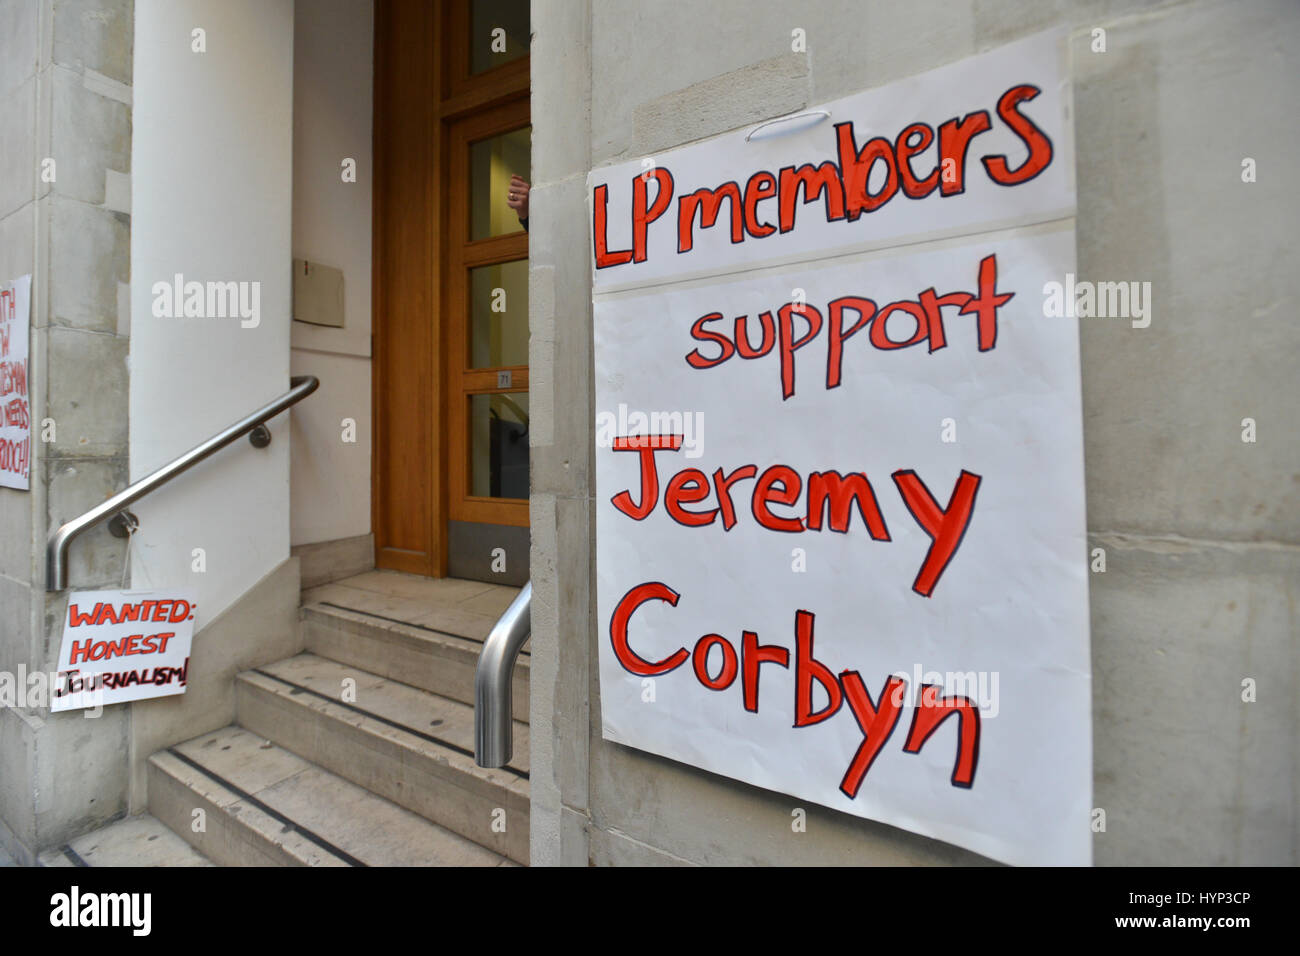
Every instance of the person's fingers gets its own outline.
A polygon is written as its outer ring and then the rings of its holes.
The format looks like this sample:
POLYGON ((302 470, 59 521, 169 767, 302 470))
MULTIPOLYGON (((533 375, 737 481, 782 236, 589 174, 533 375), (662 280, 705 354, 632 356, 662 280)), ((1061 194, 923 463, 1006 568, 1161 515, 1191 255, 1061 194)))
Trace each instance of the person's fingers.
POLYGON ((528 205, 530 186, 527 180, 517 174, 512 174, 508 188, 507 199, 507 206, 520 214, 521 218, 525 215, 528 205))
POLYGON ((526 207, 529 198, 530 186, 528 182, 516 174, 512 174, 508 190, 507 203, 508 207, 517 210, 521 210, 526 207))

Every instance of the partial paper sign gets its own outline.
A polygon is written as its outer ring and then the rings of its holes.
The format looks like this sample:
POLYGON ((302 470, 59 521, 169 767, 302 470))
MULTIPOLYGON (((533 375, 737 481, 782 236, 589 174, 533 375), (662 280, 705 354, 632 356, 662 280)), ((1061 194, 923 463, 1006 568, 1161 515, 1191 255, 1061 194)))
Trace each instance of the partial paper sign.
POLYGON ((664 202, 628 186, 618 166, 590 175, 595 300, 597 563, 602 733, 606 739, 1020 864, 1088 864, 1091 859, 1091 717, 1087 560, 1077 319, 1044 315, 1044 288, 1075 271, 1074 200, 1063 33, 1056 32, 826 106, 833 120, 755 147, 741 132, 655 156, 664 202), (663 212, 645 219, 644 255, 602 268, 599 254, 619 247, 600 226, 638 222, 638 203, 663 212), (820 168, 821 190, 782 199, 794 168, 820 168), (771 170, 777 193, 758 199, 744 186, 771 170), (738 191, 700 202, 696 190, 703 184, 738 183, 738 191), (944 168, 959 162, 961 190, 943 191, 944 168))
POLYGON ((65 617, 57 680, 51 708, 55 712, 184 693, 186 688, 195 612, 194 594, 188 591, 95 591, 71 593, 65 617))
POLYGON ((29 384, 29 348, 31 276, 27 275, 0 286, 0 486, 26 490, 30 487, 31 441, 31 418, 29 384))
POLYGON ((780 262, 841 254, 1072 216, 1075 202, 1072 135, 1062 33, 1054 31, 985 54, 807 110, 784 122, 744 128, 686 147, 592 170, 588 196, 592 208, 594 288, 597 293, 780 262))

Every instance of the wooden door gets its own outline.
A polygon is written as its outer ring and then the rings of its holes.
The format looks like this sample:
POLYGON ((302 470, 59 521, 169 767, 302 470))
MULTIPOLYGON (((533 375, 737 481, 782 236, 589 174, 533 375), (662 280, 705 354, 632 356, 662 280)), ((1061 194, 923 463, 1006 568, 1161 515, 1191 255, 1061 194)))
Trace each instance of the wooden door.
POLYGON ((448 339, 446 376, 449 516, 452 521, 504 526, 527 526, 528 334, 527 234, 506 202, 506 189, 512 172, 528 178, 530 137, 528 101, 520 101, 474 114, 451 125, 449 140, 448 266, 446 288, 448 339))
POLYGON ((527 236, 505 207, 499 173, 510 164, 528 178, 528 0, 377 0, 375 38, 373 293, 373 409, 372 512, 377 566, 432 576, 451 574, 517 583, 527 575, 527 236), (512 541, 510 574, 486 578, 493 538, 512 541))

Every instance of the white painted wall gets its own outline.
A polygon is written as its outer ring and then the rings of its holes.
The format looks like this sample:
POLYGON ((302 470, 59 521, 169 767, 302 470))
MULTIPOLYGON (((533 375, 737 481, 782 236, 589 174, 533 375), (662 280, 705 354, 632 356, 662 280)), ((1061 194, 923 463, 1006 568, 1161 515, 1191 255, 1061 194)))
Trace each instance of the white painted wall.
POLYGON ((362 535, 370 532, 371 394, 371 242, 373 0, 302 0, 296 7, 294 45, 294 151, 293 256, 341 269, 344 274, 345 316, 342 330, 293 322, 293 374, 315 374, 322 387, 294 413, 291 476, 291 543, 299 545, 362 535), (347 157, 356 160, 356 182, 343 182, 341 164, 347 157), (355 443, 344 442, 342 421, 355 420, 355 443))
MULTIPOLYGON (((135 0, 135 30, 130 385, 130 470, 133 481, 286 390, 289 378, 294 0, 135 0), (238 318, 160 318, 152 315, 153 284, 177 273, 198 281, 229 280, 260 283, 260 325, 245 329, 238 318), (206 53, 192 52, 192 30, 206 31, 206 53)), ((272 446, 256 451, 243 439, 136 505, 142 524, 134 549, 132 586, 192 586, 197 593, 200 628, 289 556, 289 438, 288 415, 271 422, 272 446), (205 550, 206 572, 192 571, 194 548, 205 550)))

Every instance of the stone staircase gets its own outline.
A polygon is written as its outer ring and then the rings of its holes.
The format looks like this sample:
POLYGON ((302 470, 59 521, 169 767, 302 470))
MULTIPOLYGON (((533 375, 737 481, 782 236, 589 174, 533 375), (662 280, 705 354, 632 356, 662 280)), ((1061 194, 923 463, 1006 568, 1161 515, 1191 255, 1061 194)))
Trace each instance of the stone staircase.
POLYGON ((236 723, 156 753, 148 761, 148 815, 123 820, 41 857, 47 865, 131 865, 133 856, 146 865, 276 865, 339 866, 424 865, 487 866, 527 864, 529 848, 528 713, 528 649, 516 665, 514 689, 514 757, 507 768, 484 770, 474 760, 473 680, 480 645, 497 618, 517 592, 514 588, 449 579, 435 580, 388 572, 371 572, 305 592, 300 618, 306 653, 237 675, 236 723))

